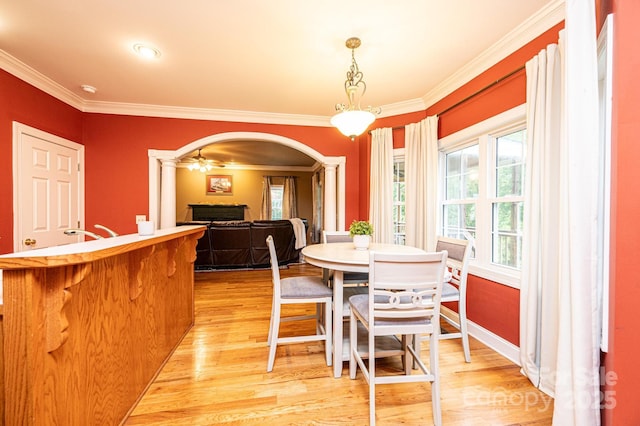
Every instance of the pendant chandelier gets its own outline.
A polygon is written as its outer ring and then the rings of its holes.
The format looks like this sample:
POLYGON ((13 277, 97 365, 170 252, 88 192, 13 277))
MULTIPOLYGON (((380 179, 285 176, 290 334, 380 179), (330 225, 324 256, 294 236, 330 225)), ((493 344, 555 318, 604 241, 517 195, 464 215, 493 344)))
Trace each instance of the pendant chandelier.
POLYGON ((359 69, 355 59, 355 49, 361 45, 361 40, 355 36, 347 40, 345 44, 352 52, 352 63, 348 72, 344 85, 348 100, 348 104, 336 104, 335 108, 338 113, 331 118, 330 123, 342 133, 353 140, 367 129, 375 120, 375 115, 381 112, 381 108, 374 108, 370 106, 363 110, 360 108, 360 100, 366 91, 366 84, 363 79, 363 74, 359 69))

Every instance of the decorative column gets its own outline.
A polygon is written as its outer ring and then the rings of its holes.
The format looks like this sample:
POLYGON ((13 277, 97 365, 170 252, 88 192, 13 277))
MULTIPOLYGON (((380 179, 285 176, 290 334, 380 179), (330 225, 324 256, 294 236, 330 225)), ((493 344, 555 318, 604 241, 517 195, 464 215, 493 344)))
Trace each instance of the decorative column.
POLYGON ((160 211, 160 229, 168 228, 176 226, 176 159, 161 159, 161 182, 160 211))
POLYGON ((336 231, 336 202, 337 198, 336 193, 336 164, 329 164, 325 163, 324 166, 324 188, 325 192, 324 197, 324 230, 331 231, 336 231))

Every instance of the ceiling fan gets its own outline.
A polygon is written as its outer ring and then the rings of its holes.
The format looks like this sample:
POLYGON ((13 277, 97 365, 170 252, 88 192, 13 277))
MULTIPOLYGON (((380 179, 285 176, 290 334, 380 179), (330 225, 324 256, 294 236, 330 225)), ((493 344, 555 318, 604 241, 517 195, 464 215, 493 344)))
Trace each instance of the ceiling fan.
MULTIPOLYGON (((205 157, 201 155, 201 149, 198 149, 198 153, 191 158, 191 162, 188 166, 189 170, 193 171, 194 170, 198 170, 201 172, 207 172, 213 168, 213 160, 210 160, 205 157)), ((217 167, 224 167, 224 164, 218 164, 217 167)))

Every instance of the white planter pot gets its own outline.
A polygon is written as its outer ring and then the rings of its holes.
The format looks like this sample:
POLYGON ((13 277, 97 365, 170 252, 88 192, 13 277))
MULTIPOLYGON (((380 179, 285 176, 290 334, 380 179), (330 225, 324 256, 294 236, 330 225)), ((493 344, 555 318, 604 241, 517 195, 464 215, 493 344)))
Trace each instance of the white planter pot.
POLYGON ((367 250, 370 244, 371 236, 369 235, 354 235, 353 238, 353 242, 356 250, 367 250))

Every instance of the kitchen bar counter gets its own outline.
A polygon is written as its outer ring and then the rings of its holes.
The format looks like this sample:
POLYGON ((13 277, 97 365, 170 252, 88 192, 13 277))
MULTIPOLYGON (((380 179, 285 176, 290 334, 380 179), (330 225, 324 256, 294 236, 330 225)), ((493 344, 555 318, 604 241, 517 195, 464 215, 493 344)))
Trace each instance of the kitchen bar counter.
POLYGON ((204 234, 205 226, 182 226, 158 231, 152 236, 127 235, 0 256, 4 290, 3 322, 4 378, 4 424, 47 425, 55 424, 76 425, 104 424, 115 425, 123 422, 184 336, 192 326, 194 321, 193 268, 197 240, 204 234))

